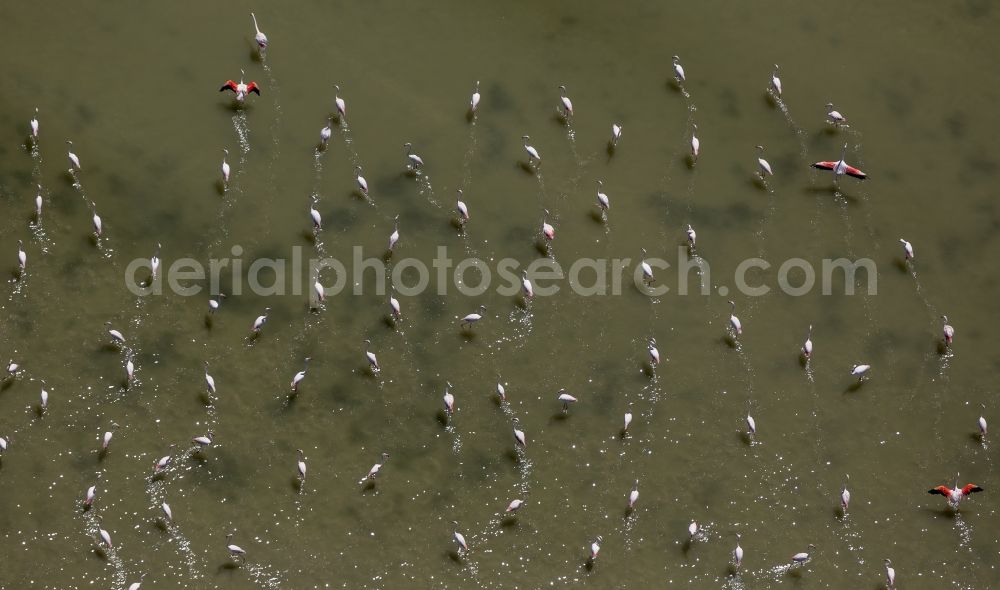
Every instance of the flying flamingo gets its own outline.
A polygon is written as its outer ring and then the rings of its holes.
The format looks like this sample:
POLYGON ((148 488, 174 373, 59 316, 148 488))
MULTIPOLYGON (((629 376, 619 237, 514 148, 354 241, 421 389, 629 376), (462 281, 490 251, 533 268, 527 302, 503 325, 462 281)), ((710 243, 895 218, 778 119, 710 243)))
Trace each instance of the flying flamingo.
POLYGON ((832 170, 836 181, 837 177, 846 174, 864 181, 868 177, 864 172, 847 164, 845 160, 847 145, 845 142, 842 152, 841 159, 837 161, 823 161, 812 164, 812 167, 819 169, 832 170))
POLYGON ((983 488, 970 482, 960 489, 957 484, 958 479, 956 475, 956 480, 955 487, 951 489, 944 485, 938 486, 928 491, 928 493, 945 496, 949 505, 952 509, 957 510, 961 501, 967 496, 973 493, 983 491, 983 488))
POLYGON ((220 92, 227 90, 234 91, 237 102, 242 102, 250 92, 260 95, 260 91, 257 83, 252 81, 247 85, 243 80, 244 73, 241 69, 241 79, 239 83, 237 83, 230 79, 220 88, 220 92))

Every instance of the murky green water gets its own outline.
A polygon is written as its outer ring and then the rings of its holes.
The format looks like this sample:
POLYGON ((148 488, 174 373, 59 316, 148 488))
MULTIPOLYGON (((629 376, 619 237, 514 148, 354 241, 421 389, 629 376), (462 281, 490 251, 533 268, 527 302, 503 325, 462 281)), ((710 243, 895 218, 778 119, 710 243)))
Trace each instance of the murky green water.
MULTIPOLYGON (((0 319, 0 358, 21 364, 19 375, 0 384, 0 434, 10 442, 0 461, 0 588, 124 588, 147 573, 143 588, 535 588, 544 586, 742 588, 880 588, 884 558, 892 558, 900 588, 987 588, 1000 585, 1000 533, 995 443, 976 437, 978 416, 1000 425, 994 389, 998 238, 995 71, 997 12, 990 2, 827 5, 794 3, 314 3, 280 7, 187 3, 85 6, 63 2, 1 6, 0 243, 5 281, 0 319), (387 297, 375 295, 375 272, 312 312, 305 279, 297 296, 231 295, 207 322, 208 294, 137 297, 124 288, 125 267, 160 244, 164 270, 180 259, 241 258, 337 257, 350 264, 354 245, 379 258, 398 214, 402 236, 389 268, 410 257, 429 263, 442 245, 452 257, 528 263, 543 257, 535 243, 545 207, 556 230, 553 259, 663 257, 676 266, 688 223, 698 230, 697 254, 711 265, 711 295, 677 295, 676 269, 656 271, 669 294, 648 298, 627 281, 620 296, 583 297, 568 287, 525 305, 519 295, 399 294, 404 320, 389 322, 387 297), (777 289, 777 267, 795 256, 818 266, 823 258, 871 258, 878 267, 877 294, 821 295, 788 296, 777 289), (955 515, 926 490, 953 478, 985 487, 955 515), (829 175, 808 168, 816 160, 836 160, 845 141, 850 162, 871 175, 864 184, 846 177, 835 192, 829 175), (749 256, 774 264, 750 277, 773 288, 762 298, 735 293, 734 269, 749 256), (240 109, 216 88, 242 70, 263 89, 240 109), (328 150, 316 152, 320 129, 332 111, 335 82, 348 106, 347 124, 334 127, 328 150), (464 234, 452 224, 456 188, 462 188, 472 216, 464 234), (557 117, 558 85, 566 84, 576 110, 569 127, 557 117), (256 59, 250 8, 271 40, 265 60, 256 59), (737 347, 725 339, 732 297, 745 330, 737 347), (774 62, 780 64, 784 100, 775 104, 765 92, 774 62), (775 170, 764 186, 754 181, 757 143, 775 170), (537 174, 524 170, 524 133, 544 158, 537 174), (823 121, 828 100, 849 118, 850 127, 834 131, 823 121), (612 199, 607 225, 595 214, 595 180, 612 199), (421 175, 405 174, 407 140, 427 162, 421 175), (224 194, 217 183, 223 147, 229 150, 233 176, 224 194), (308 195, 316 194, 325 229, 312 239, 308 195), (940 349, 941 313, 957 328, 952 352, 940 349), (682 92, 672 85, 671 55, 679 54, 688 76, 682 92), (391 455, 372 487, 357 483, 385 451, 391 455), (816 354, 804 367, 797 352, 811 323, 816 354), (817 544, 812 563, 788 572, 789 556, 817 544), (488 316, 465 333, 457 321, 482 303, 488 316), (738 532, 747 555, 737 577, 728 565, 738 532), (236 568, 224 547, 231 531, 248 557, 236 568), (687 160, 692 122, 697 124, 702 153, 693 168, 687 160), (66 139, 83 162, 77 184, 67 172, 66 139), (861 361, 873 365, 868 382, 854 388, 849 369, 861 361), (655 337, 664 362, 653 372, 646 366, 648 337, 655 337), (269 306, 272 311, 259 339, 248 341, 251 322, 269 306), (372 201, 355 194, 354 168, 362 164, 372 201), (313 358, 296 397, 287 385, 306 357, 313 358), (853 499, 846 518, 839 513, 839 493, 847 475, 853 499), (309 473, 301 490, 296 482, 296 449, 303 449, 309 473), (465 116, 476 79, 483 101, 474 121, 465 116), (555 397, 562 387, 581 399, 564 415, 555 397), (103 219, 103 237, 92 241, 90 199, 103 219), (448 381, 458 410, 446 420, 441 399, 448 381), (190 438, 210 430, 215 444, 196 454, 190 438), (606 149, 613 121, 625 125, 617 151, 606 149), (373 376, 363 351, 367 338, 383 369, 373 376), (469 554, 455 554, 454 520, 470 545, 469 554), (917 260, 904 266, 899 237, 913 242, 917 260), (26 140, 35 107, 42 127, 37 145, 26 140), (114 550, 95 550, 99 527, 111 533, 114 550), (125 333, 125 347, 111 346, 106 321, 125 333), (518 452, 511 432, 516 417, 529 442, 518 452), (601 557, 588 569, 589 544, 601 535, 601 557), (17 240, 25 242, 27 273, 17 273, 17 240), (759 430, 752 445, 743 433, 748 410, 759 430), (204 362, 218 385, 215 397, 205 395, 204 362), (119 424, 107 453, 99 453, 102 433, 119 424), (526 500, 514 519, 501 516, 513 498, 526 500), (44 197, 41 224, 33 216, 37 183, 44 197), (167 454, 173 463, 154 479, 153 463, 167 454), (98 486, 93 509, 80 508, 90 485, 98 486), (636 479, 641 493, 634 512, 625 509, 636 479), (135 382, 123 387, 127 359, 135 361, 135 382), (630 407, 635 419, 622 437, 622 417, 630 407), (50 393, 46 412, 37 410, 42 387, 50 393), (496 398, 498 374, 509 402, 496 398), (692 518, 702 531, 688 542, 692 518)), ((220 288, 233 293, 231 271, 220 288)))

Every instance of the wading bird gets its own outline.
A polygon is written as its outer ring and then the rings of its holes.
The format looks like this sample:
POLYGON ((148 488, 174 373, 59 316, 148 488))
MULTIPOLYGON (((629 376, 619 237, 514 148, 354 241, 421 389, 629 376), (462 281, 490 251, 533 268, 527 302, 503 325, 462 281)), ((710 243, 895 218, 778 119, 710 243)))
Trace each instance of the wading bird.
POLYGON ((737 543, 735 548, 732 553, 733 557, 733 561, 734 569, 738 572, 741 566, 743 558, 744 552, 743 548, 740 545, 741 535, 737 532, 736 537, 737 543))
POLYGON ((134 379, 135 366, 133 361, 130 356, 126 361, 125 365, 126 377, 126 386, 130 386, 134 379))
POLYGON ((19 270, 21 275, 25 274, 27 256, 23 246, 23 241, 18 239, 18 256, 19 270))
POLYGON ((775 95, 780 98, 782 94, 782 87, 780 78, 778 76, 779 66, 775 63, 771 79, 771 87, 775 95))
POLYGON ((35 114, 30 121, 30 125, 31 129, 32 137, 37 139, 39 131, 38 110, 36 106, 35 110, 35 114))
POLYGON ((643 277, 643 281, 646 285, 653 283, 654 279, 653 271, 651 265, 645 260, 647 252, 645 248, 641 249, 642 258, 640 262, 640 267, 642 271, 643 277))
POLYGON ((266 307, 263 314, 257 317, 254 321, 252 325, 252 335, 259 335, 268 318, 268 314, 270 310, 270 307, 266 307))
POLYGON ((648 341, 648 350, 650 361, 651 366, 655 368, 660 362, 660 355, 657 347, 655 338, 650 337, 648 341))
POLYGON ((204 374, 205 379, 208 393, 214 395, 216 392, 216 384, 214 379, 212 375, 208 371, 208 362, 205 360, 204 365, 205 369, 204 374))
POLYGON ((748 413, 746 417, 746 422, 748 430, 748 435, 752 441, 755 436, 757 431, 755 419, 748 413))
POLYGON ((692 128, 690 144, 692 161, 696 162, 699 156, 700 150, 700 141, 696 135, 697 129, 697 125, 692 123, 692 128))
POLYGON ((342 121, 346 119, 346 104, 344 100, 339 95, 340 90, 339 85, 334 84, 335 92, 335 105, 338 114, 338 118, 342 121))
POLYGON ((589 560, 592 562, 596 561, 600 551, 600 545, 603 541, 603 537, 599 535, 595 539, 591 544, 590 549, 590 555, 589 560))
POLYGON ((484 317, 486 310, 486 305, 480 305, 478 314, 477 312, 470 313, 463 317, 460 323, 460 327, 471 328, 472 325, 479 321, 484 317))
POLYGON ((944 496, 947 500, 948 504, 952 509, 957 510, 961 501, 970 494, 983 491, 983 488, 970 482, 960 489, 958 486, 958 475, 956 479, 955 487, 950 489, 944 485, 938 486, 928 491, 929 494, 935 494, 944 496))
POLYGON ((299 384, 304 380, 310 359, 310 357, 306 357, 304 360, 303 369, 294 375, 290 385, 292 392, 297 392, 299 384))
POLYGON ((333 118, 329 117, 325 126, 321 130, 320 135, 321 143, 324 148, 326 147, 332 135, 333 118))
POLYGON ((42 387, 40 395, 40 404, 39 408, 40 412, 44 412, 47 408, 48 401, 49 395, 48 391, 43 388, 42 387))
POLYGON ((106 321, 105 324, 108 333, 111 337, 114 343, 120 345, 125 343, 125 338, 121 332, 111 327, 112 325, 110 321, 106 321))
POLYGON ((112 422, 110 431, 105 431, 102 438, 101 449, 103 451, 107 451, 115 431, 119 428, 119 424, 112 422))
POLYGON ((955 329, 948 323, 948 319, 946 315, 942 315, 943 322, 943 326, 942 330, 945 344, 949 346, 952 344, 955 333, 955 329))
POLYGON ((635 487, 630 491, 628 498, 628 505, 629 511, 633 509, 639 497, 639 491, 638 489, 639 481, 637 478, 635 482, 635 487))
POLYGON ((567 120, 573 115, 573 106, 571 101, 567 94, 566 86, 562 85, 558 88, 560 91, 560 98, 563 118, 567 120))
POLYGON ((689 536, 691 540, 695 540, 694 539, 698 532, 698 525, 696 521, 692 520, 688 527, 689 536))
POLYGON ((95 237, 100 238, 102 234, 103 230, 103 226, 101 218, 97 212, 96 203, 91 200, 92 216, 92 225, 95 237))
POLYGON ((687 239, 689 248, 693 250, 696 246, 696 242, 697 236, 695 231, 692 226, 693 225, 688 224, 686 231, 687 239))
POLYGON ((113 549, 113 544, 109 532, 103 528, 102 516, 97 516, 97 519, 100 524, 99 527, 99 531, 100 543, 108 550, 113 549))
POLYGON ((845 481, 843 485, 841 494, 840 495, 840 504, 842 512, 846 517, 848 511, 851 498, 851 494, 845 481))
POLYGON ((523 146, 528 155, 528 164, 531 165, 532 164, 539 165, 541 159, 538 151, 532 146, 528 144, 530 137, 527 135, 522 136, 523 142, 523 146))
POLYGON ((162 501, 161 508, 164 518, 166 522, 172 522, 172 511, 168 503, 162 501))
POLYGON ((246 551, 239 546, 232 543, 231 540, 235 533, 229 533, 226 538, 226 548, 229 553, 231 558, 241 560, 239 561, 245 562, 246 558, 246 551))
POLYGON ((206 447, 212 444, 214 440, 214 433, 212 430, 208 430, 204 435, 197 436, 192 438, 192 442, 200 447, 206 447))
POLYGON ((151 277, 150 281, 154 280, 158 275, 161 264, 161 261, 159 256, 162 244, 158 243, 155 251, 150 260, 151 277))
POLYGON ((381 455, 380 463, 377 463, 372 466, 366 476, 360 480, 359 484, 363 484, 367 481, 374 481, 383 466, 387 461, 389 457, 388 453, 383 452, 381 455))
POLYGON ((404 144, 408 161, 407 166, 409 170, 417 171, 424 166, 424 162, 420 156, 414 153, 412 143, 408 142, 404 144))
POLYGON ((367 339, 362 342, 365 344, 365 355, 370 367, 371 371, 374 373, 378 373, 380 370, 380 366, 377 359, 376 355, 370 351, 371 341, 367 339))
POLYGON ((35 199, 35 207, 36 221, 40 222, 41 218, 43 203, 43 199, 42 188, 40 184, 37 184, 38 190, 35 199))
POLYGON ((500 380, 500 376, 498 374, 498 381, 496 387, 496 391, 499 398, 501 402, 505 402, 507 400, 505 392, 505 388, 503 384, 500 380))
POLYGON ((322 228, 322 218, 320 212, 315 208, 318 203, 318 197, 314 195, 310 197, 309 212, 313 227, 314 232, 319 232, 322 228))
POLYGON ((568 411, 570 403, 575 403, 579 400, 576 397, 570 394, 564 389, 560 389, 559 394, 557 399, 562 403, 562 409, 563 413, 569 412, 568 411))
POLYGON ((231 169, 230 164, 226 161, 229 154, 228 149, 223 148, 224 155, 221 167, 222 178, 224 186, 228 184, 230 177, 230 173, 231 169))
POLYGON ((391 253, 400 239, 399 224, 398 220, 399 216, 397 215, 394 220, 394 230, 389 237, 388 242, 388 249, 391 253))
POLYGON ((83 503, 84 510, 88 510, 91 508, 96 497, 96 485, 92 485, 87 489, 83 503))
POLYGON ((392 315, 395 320, 401 320, 401 307, 399 301, 394 297, 390 294, 389 301, 390 307, 392 315))
POLYGON ((839 127, 847 122, 846 118, 839 112, 834 109, 833 103, 826 103, 827 113, 827 122, 834 125, 839 127))
POLYGON ((904 256, 907 261, 914 259, 914 250, 912 244, 906 240, 901 238, 899 240, 902 245, 904 252, 904 256))
POLYGON ((140 576, 140 580, 139 582, 135 582, 131 584, 128 586, 128 590, 140 590, 142 582, 146 576, 148 574, 144 573, 140 576))
POLYGON ((891 560, 887 558, 884 561, 886 580, 886 585, 889 590, 893 590, 895 587, 895 569, 891 565, 891 560))
POLYGON ((522 448, 526 447, 526 436, 523 430, 519 429, 519 421, 515 418, 513 427, 513 431, 516 443, 522 448))
POLYGON ((80 160, 76 154, 72 150, 73 142, 67 139, 66 142, 69 147, 68 153, 67 154, 73 170, 79 171, 81 168, 80 160))
POLYGON ((367 197, 369 192, 368 185, 366 180, 362 174, 362 168, 359 164, 356 168, 356 181, 359 188, 363 195, 367 197))
POLYGON ((307 468, 305 460, 304 451, 301 449, 297 449, 297 460, 296 465, 299 483, 301 484, 304 483, 306 476, 307 468))
POLYGON ((209 313, 212 314, 218 309, 222 301, 226 296, 224 293, 220 292, 214 299, 209 299, 209 313))
POLYGON ((459 223, 463 225, 468 222, 469 218, 470 218, 468 209, 466 204, 463 200, 463 192, 461 189, 457 189, 456 211, 459 217, 459 223))
POLYGON ((846 154, 847 144, 845 143, 842 149, 841 159, 837 161, 823 161, 812 164, 812 167, 819 169, 831 170, 834 174, 835 183, 839 176, 846 174, 861 180, 866 179, 867 175, 860 170, 847 164, 845 160, 846 154))
POLYGON ((475 89, 471 97, 470 105, 469 109, 470 113, 474 115, 477 111, 479 103, 481 98, 480 89, 480 82, 476 80, 475 89))
POLYGON ((455 528, 453 532, 453 537, 455 541, 458 546, 460 554, 469 552, 469 548, 465 538, 463 534, 458 531, 458 521, 453 521, 455 528))
POLYGON ((263 52, 266 48, 268 44, 268 40, 266 35, 260 30, 255 16, 253 12, 251 12, 251 17, 252 17, 256 33, 255 36, 255 40, 257 44, 260 51, 263 52))
POLYGON ((796 553, 791 559, 792 565, 801 565, 807 563, 811 559, 812 555, 816 548, 815 544, 809 544, 807 547, 807 551, 805 552, 796 553))
POLYGON ((985 441, 987 434, 987 423, 986 419, 982 416, 980 416, 977 422, 978 430, 979 428, 980 438, 985 441))
POLYGON ((802 347, 802 353, 805 358, 808 359, 811 357, 813 350, 813 343, 811 339, 812 325, 810 325, 807 333, 807 337, 802 347))
POLYGON ((765 180, 766 175, 773 175, 772 169, 769 163, 763 157, 763 151, 764 149, 762 145, 757 145, 756 148, 758 152, 757 162, 758 164, 758 174, 761 181, 765 180))
POLYGON ((633 414, 631 408, 631 403, 624 415, 622 433, 623 435, 627 433, 631 423, 633 420, 633 414))
POLYGON ((858 364, 853 366, 851 373, 852 376, 858 377, 859 384, 864 378, 867 373, 871 368, 871 366, 866 364, 858 364))
POLYGON ((446 412, 450 417, 454 413, 455 405, 455 400, 454 395, 450 393, 451 386, 450 382, 446 382, 446 390, 443 396, 444 405, 446 412))
POLYGON ((612 134, 610 144, 613 148, 618 146, 617 145, 622 136, 623 129, 622 125, 617 123, 613 123, 612 128, 612 134))
POLYGON ((547 220, 550 214, 546 208, 543 212, 543 220, 541 228, 542 235, 546 241, 550 241, 554 240, 555 234, 555 230, 553 226, 549 224, 547 220))
POLYGON ((740 320, 735 314, 735 301, 729 301, 732 310, 731 315, 729 319, 730 324, 734 337, 739 337, 742 333, 742 325, 740 320))
POLYGON ((672 56, 672 64, 676 83, 681 86, 686 79, 684 70, 677 55, 672 56))
POLYGON ((524 501, 520 499, 515 499, 510 502, 505 511, 505 513, 514 513, 518 511, 523 505, 524 501))
POLYGON ((599 180, 597 182, 597 190, 596 194, 597 198, 597 203, 600 208, 602 212, 602 217, 606 217, 606 213, 610 207, 609 196, 602 191, 603 185, 603 181, 599 180))
POLYGON ((534 296, 533 286, 531 282, 528 277, 527 270, 522 270, 522 292, 525 299, 532 299, 534 296))
POLYGON ((227 80, 225 84, 220 88, 220 92, 227 90, 234 92, 235 98, 238 102, 242 102, 247 97, 249 93, 255 93, 259 96, 261 94, 258 86, 256 82, 252 81, 248 84, 244 82, 242 77, 244 74, 241 69, 241 79, 239 84, 232 80, 227 80))

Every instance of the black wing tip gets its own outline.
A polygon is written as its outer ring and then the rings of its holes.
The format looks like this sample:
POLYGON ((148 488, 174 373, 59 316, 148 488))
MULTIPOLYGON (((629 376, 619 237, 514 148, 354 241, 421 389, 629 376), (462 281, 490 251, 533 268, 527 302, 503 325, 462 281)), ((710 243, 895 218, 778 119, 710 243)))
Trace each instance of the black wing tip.
POLYGON ((259 88, 255 87, 250 90, 250 92, 256 93, 259 97, 261 94, 259 88))
POLYGON ((929 495, 930 494, 941 495, 946 495, 945 493, 940 490, 936 488, 934 489, 928 490, 929 495))

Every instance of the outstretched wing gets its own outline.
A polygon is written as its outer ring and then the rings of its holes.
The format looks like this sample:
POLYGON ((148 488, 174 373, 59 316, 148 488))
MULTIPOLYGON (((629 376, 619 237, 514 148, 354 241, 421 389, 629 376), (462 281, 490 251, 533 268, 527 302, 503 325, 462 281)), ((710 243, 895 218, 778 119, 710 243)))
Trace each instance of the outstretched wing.
POLYGON ((255 82, 251 82, 248 86, 247 88, 248 92, 252 92, 257 94, 259 96, 261 95, 259 88, 255 82))
POLYGON ((227 82, 220 88, 220 92, 228 89, 234 92, 238 91, 236 83, 232 80, 227 80, 227 82))
POLYGON ((967 495, 972 493, 977 492, 983 491, 983 488, 974 484, 970 483, 962 488, 963 495, 967 495))
POLYGON ((812 167, 820 169, 833 170, 836 165, 836 162, 822 161, 824 162, 818 162, 813 164, 812 167))
POLYGON ((867 175, 860 170, 851 166, 847 165, 845 172, 848 175, 862 180, 866 179, 867 175))
POLYGON ((928 491, 929 494, 935 494, 944 496, 949 497, 950 495, 950 490, 945 486, 939 486, 928 491))

